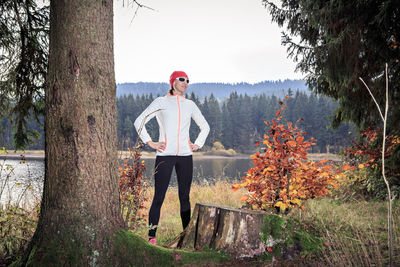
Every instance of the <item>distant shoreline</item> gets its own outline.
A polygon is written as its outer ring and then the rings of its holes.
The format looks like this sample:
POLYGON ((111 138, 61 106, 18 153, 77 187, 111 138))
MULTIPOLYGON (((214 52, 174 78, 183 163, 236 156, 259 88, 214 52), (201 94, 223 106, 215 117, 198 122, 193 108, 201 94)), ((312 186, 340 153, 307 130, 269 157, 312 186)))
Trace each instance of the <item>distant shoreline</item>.
MULTIPOLYGON (((44 154, 45 154, 43 150, 30 150, 28 151, 8 151, 7 155, 3 154, 0 154, 0 159, 4 160, 5 159, 9 159, 18 160, 23 157, 27 160, 39 160, 44 159, 44 154)), ((194 158, 205 159, 250 159, 250 155, 241 155, 226 157, 227 156, 209 155, 204 155, 204 152, 196 152, 193 154, 194 158)), ((341 161, 340 157, 336 154, 320 153, 308 153, 308 159, 318 161, 324 159, 335 161, 341 161)), ((155 158, 155 152, 149 152, 143 151, 141 158, 148 159, 155 158)), ((129 151, 118 151, 118 158, 129 158, 129 151)))

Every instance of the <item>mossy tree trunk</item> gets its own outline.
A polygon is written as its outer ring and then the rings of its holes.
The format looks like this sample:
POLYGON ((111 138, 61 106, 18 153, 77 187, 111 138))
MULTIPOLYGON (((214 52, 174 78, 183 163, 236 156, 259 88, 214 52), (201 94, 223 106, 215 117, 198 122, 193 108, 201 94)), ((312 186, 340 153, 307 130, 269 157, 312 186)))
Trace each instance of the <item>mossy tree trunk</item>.
POLYGON ((44 189, 38 226, 27 254, 37 263, 41 265, 56 259, 55 265, 103 265, 110 256, 112 244, 112 235, 124 226, 120 212, 117 169, 116 100, 116 89, 114 71, 113 42, 113 0, 81 0, 77 1, 59 0, 52 0, 50 6, 50 37, 49 66, 46 93, 46 156, 44 189))

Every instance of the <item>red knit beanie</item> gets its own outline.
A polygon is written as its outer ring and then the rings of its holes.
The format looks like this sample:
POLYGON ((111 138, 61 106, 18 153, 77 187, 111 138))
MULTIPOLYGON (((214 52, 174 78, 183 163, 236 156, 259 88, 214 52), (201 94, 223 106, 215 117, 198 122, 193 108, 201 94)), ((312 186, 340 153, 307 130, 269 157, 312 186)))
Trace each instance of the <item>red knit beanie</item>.
POLYGON ((186 73, 182 71, 175 71, 171 74, 170 78, 170 82, 171 88, 173 88, 173 84, 176 78, 181 77, 187 77, 185 78, 189 79, 186 73))

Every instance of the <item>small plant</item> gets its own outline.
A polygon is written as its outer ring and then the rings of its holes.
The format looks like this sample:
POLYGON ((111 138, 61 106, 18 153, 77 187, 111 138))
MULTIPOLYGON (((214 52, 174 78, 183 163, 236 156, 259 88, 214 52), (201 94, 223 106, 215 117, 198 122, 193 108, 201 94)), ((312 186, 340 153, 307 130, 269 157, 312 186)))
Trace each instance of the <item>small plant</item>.
POLYGON ((264 216, 264 223, 261 229, 261 240, 266 243, 267 251, 275 257, 287 259, 293 258, 299 254, 314 254, 323 248, 322 242, 319 236, 316 236, 308 232, 308 230, 296 219, 285 216, 285 217, 279 215, 269 214, 264 216))
POLYGON ((282 114, 285 110, 284 102, 280 102, 281 107, 276 113, 277 118, 269 122, 265 122, 270 128, 262 141, 263 147, 260 152, 251 155, 254 166, 249 169, 241 184, 234 185, 232 189, 246 188, 249 192, 242 196, 241 200, 247 202, 254 209, 265 209, 273 207, 280 212, 287 212, 290 207, 298 207, 304 209, 302 201, 328 195, 331 193, 331 188, 337 188, 340 171, 334 171, 334 167, 328 164, 326 159, 319 162, 308 161, 307 157, 308 151, 312 145, 315 145, 313 137, 309 141, 305 141, 304 134, 297 126, 293 126, 291 122, 285 125, 281 122, 283 118, 282 114))
POLYGON ((145 192, 149 185, 145 180, 144 174, 146 170, 143 159, 142 161, 140 152, 141 144, 135 146, 134 150, 129 150, 130 154, 131 164, 125 158, 123 166, 120 166, 120 181, 119 185, 121 205, 121 212, 126 225, 130 229, 134 230, 142 223, 144 223, 146 216, 143 212, 145 208, 144 203, 147 199, 145 196, 145 192))
POLYGON ((373 94, 368 86, 361 77, 359 78, 363 83, 370 94, 376 105, 383 123, 382 134, 382 139, 381 162, 381 171, 384 182, 386 186, 387 191, 388 211, 388 237, 389 259, 389 266, 393 266, 393 223, 392 216, 393 212, 392 211, 393 201, 397 195, 392 193, 391 186, 385 172, 386 171, 385 166, 386 147, 387 129, 388 114, 389 104, 389 84, 388 69, 388 65, 386 62, 385 73, 386 82, 385 93, 385 108, 383 113, 381 109, 373 94))

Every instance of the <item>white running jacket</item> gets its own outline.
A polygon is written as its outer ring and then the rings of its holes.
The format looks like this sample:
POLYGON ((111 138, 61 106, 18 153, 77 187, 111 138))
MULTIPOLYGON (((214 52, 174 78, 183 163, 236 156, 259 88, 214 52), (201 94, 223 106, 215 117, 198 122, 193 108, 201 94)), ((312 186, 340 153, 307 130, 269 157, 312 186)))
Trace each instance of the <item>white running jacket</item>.
POLYGON ((134 125, 142 141, 145 143, 152 141, 145 127, 145 125, 151 118, 156 117, 159 127, 159 142, 165 142, 165 149, 161 152, 157 151, 157 155, 163 156, 172 155, 184 156, 188 155, 192 155, 192 151, 189 145, 190 143, 189 130, 192 117, 201 130, 194 144, 196 144, 201 148, 204 144, 210 129, 208 124, 198 107, 193 101, 187 99, 183 96, 177 95, 166 95, 168 96, 159 97, 154 100, 139 116, 135 121, 134 125))

